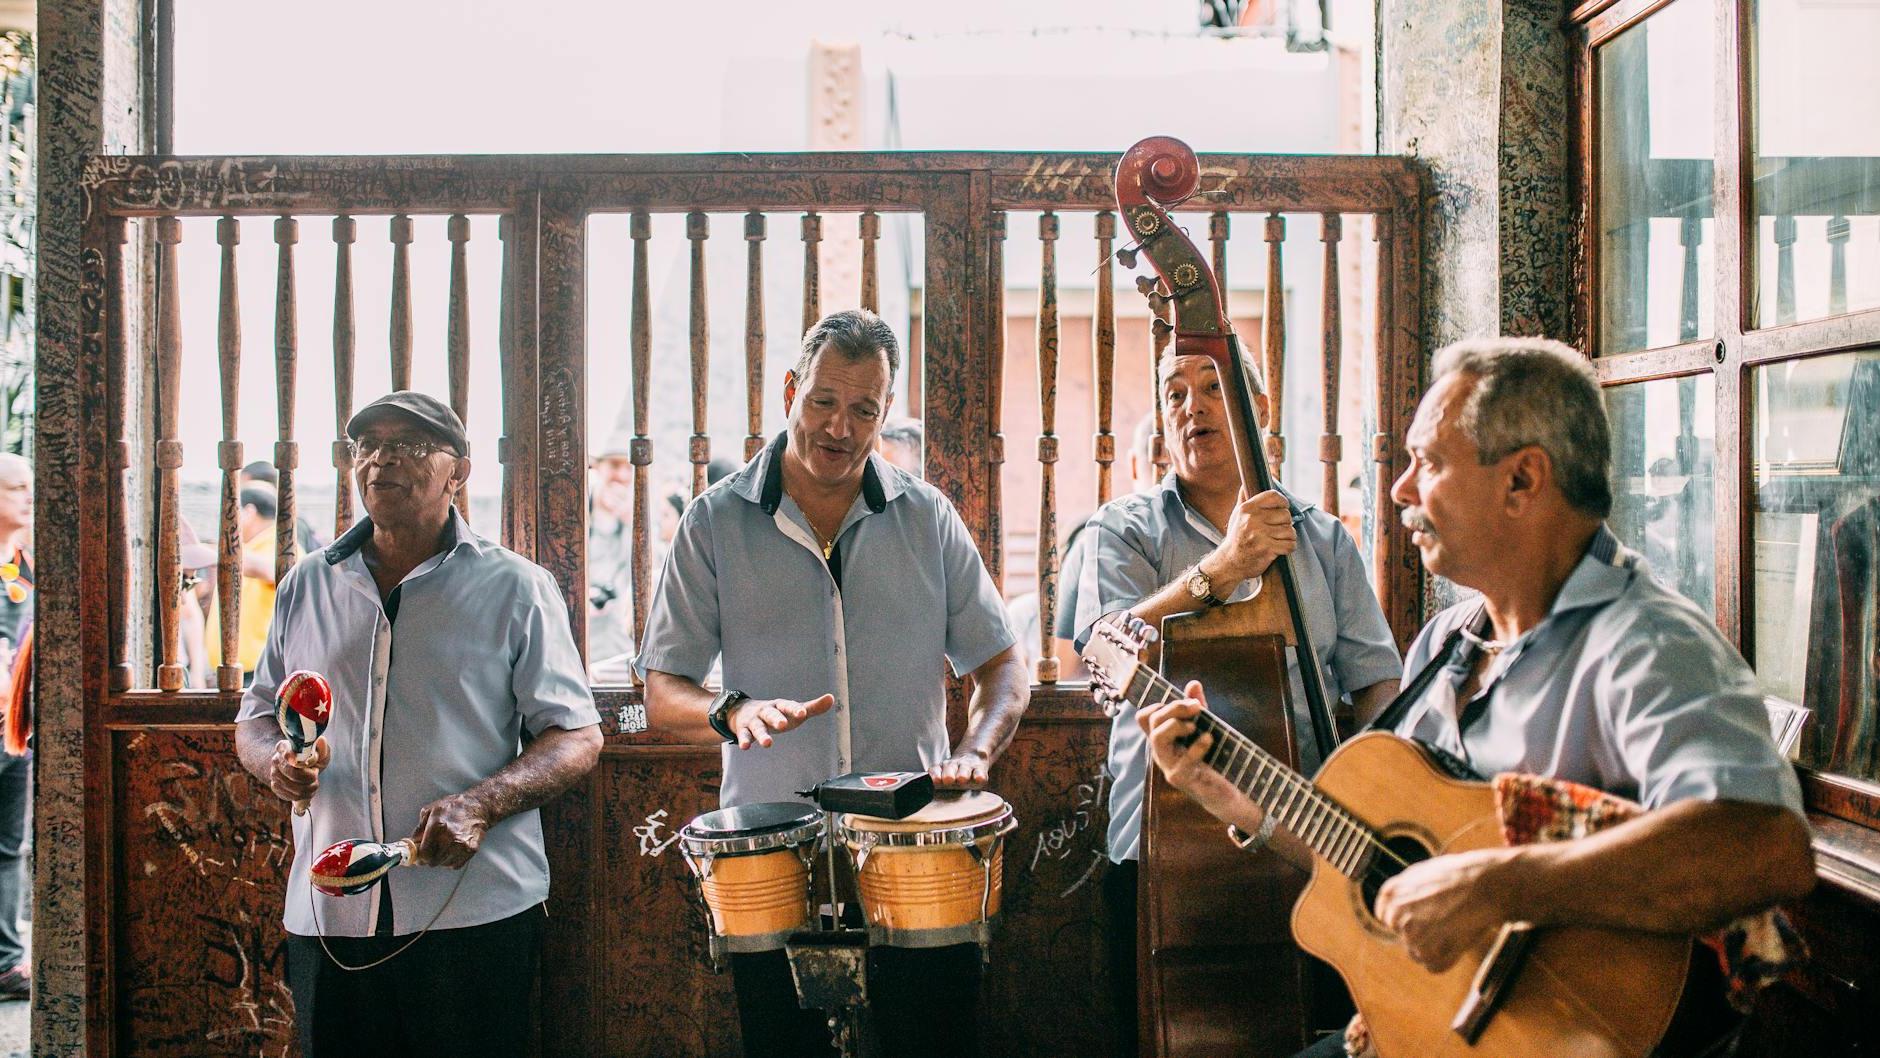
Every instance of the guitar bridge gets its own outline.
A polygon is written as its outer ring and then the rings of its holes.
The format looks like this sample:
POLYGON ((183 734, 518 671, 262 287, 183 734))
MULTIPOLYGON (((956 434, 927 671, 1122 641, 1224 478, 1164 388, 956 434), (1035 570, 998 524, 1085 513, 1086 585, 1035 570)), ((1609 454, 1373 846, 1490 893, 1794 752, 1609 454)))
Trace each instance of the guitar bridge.
POLYGON ((1451 1029, 1471 1046, 1475 1044, 1512 986, 1534 937, 1534 928, 1529 922, 1504 924, 1473 980, 1469 991, 1451 1024, 1451 1029))

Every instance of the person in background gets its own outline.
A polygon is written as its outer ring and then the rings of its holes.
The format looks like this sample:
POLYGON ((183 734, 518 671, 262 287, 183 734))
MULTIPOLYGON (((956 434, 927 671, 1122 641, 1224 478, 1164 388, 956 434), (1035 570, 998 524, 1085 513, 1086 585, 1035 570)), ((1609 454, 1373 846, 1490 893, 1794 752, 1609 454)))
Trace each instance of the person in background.
MULTIPOLYGON (((32 757, 0 753, 0 1000, 28 999, 31 986, 30 963, 20 924, 27 891, 23 853, 30 798, 32 757)), ((0 680, 4 680, 0 701, 11 700, 15 649, 32 622, 35 598, 30 546, 34 510, 33 471, 29 462, 15 453, 0 454, 0 552, 6 556, 0 569, 5 591, 0 596, 0 680)))
MULTIPOLYGON (((327 541, 324 535, 303 515, 296 514, 296 541, 301 555, 311 554, 325 546, 327 541)), ((244 487, 253 483, 263 483, 278 491, 278 472, 272 463, 265 461, 256 461, 248 464, 240 471, 238 484, 244 487)))
MULTIPOLYGON (((272 486, 258 480, 240 490, 237 528, 242 541, 240 602, 238 615, 237 658, 246 679, 252 675, 265 643, 276 597, 275 571, 276 559, 275 543, 276 495, 272 486)), ((208 635, 206 649, 210 667, 222 664, 220 635, 208 635)), ((206 624, 210 628, 218 627, 219 609, 212 605, 206 624)))
POLYGON ((185 520, 179 522, 179 564, 183 572, 182 590, 179 595, 179 632, 186 668, 185 687, 197 688, 213 686, 206 649, 206 636, 220 632, 208 629, 206 613, 199 588, 206 578, 212 585, 216 558, 214 550, 202 542, 191 524, 185 520))
POLYGON ((894 417, 884 424, 878 442, 878 451, 888 462, 917 477, 923 476, 924 441, 924 427, 920 420, 908 417, 894 417))
POLYGON ((603 676, 621 667, 633 650, 632 573, 633 467, 630 458, 630 435, 617 431, 595 456, 591 464, 587 542, 588 585, 587 658, 597 682, 620 682, 630 674, 622 670, 614 680, 603 676))

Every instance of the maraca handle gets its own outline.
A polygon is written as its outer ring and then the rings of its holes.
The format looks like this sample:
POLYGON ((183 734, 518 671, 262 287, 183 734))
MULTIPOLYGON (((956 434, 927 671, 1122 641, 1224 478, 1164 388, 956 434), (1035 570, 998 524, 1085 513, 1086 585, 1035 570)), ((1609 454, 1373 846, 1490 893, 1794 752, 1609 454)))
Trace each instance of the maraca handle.
MULTIPOLYGON (((296 755, 296 763, 305 766, 312 765, 317 758, 317 753, 314 747, 310 746, 296 755)), ((309 810, 310 799, 297 799, 293 804, 292 811, 295 816, 305 816, 309 810)))

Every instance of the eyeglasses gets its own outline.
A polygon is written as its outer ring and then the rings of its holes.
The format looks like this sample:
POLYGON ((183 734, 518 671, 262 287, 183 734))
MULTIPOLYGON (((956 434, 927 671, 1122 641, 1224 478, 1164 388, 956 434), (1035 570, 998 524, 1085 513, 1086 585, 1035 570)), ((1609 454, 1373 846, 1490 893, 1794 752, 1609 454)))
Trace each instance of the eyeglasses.
POLYGON ((421 460, 436 452, 452 450, 448 445, 434 442, 391 440, 368 438, 347 441, 347 449, 350 457, 355 463, 381 456, 403 460, 421 460))

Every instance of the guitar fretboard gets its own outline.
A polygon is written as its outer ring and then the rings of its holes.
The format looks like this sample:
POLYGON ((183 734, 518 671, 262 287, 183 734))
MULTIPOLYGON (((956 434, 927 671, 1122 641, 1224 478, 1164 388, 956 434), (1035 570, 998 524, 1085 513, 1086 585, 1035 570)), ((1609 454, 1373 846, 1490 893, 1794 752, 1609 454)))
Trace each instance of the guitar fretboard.
MULTIPOLYGON (((1204 710, 1197 717, 1198 733, 1212 734, 1213 742, 1202 760, 1343 875, 1362 878, 1380 844, 1377 834, 1319 791, 1305 778, 1211 712, 1204 710)), ((1182 691, 1145 665, 1137 664, 1124 692, 1139 708, 1183 698, 1182 691)))

